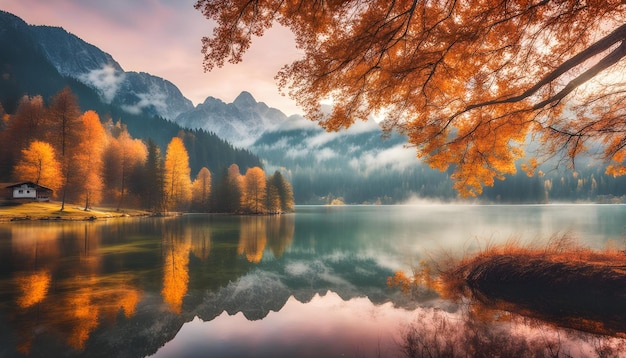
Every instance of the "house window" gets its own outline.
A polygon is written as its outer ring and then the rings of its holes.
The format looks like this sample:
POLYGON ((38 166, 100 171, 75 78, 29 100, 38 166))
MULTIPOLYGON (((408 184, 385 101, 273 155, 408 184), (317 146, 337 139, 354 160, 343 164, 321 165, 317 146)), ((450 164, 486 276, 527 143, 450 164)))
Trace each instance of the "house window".
POLYGON ((30 194, 30 190, 27 190, 26 193, 29 194, 30 194))
POLYGON ((23 194, 23 190, 21 188, 18 192, 19 194, 23 194))

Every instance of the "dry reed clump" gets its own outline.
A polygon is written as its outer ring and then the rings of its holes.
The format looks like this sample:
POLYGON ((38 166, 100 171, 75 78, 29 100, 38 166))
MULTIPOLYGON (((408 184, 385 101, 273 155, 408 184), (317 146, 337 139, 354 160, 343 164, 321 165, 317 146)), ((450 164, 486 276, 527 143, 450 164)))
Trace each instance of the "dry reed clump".
POLYGON ((473 257, 465 258, 449 268, 441 271, 442 276, 452 281, 460 279, 463 283, 471 289, 478 289, 504 285, 508 286, 517 285, 524 285, 528 288, 545 286, 553 289, 564 288, 578 289, 582 287, 599 289, 602 293, 613 294, 626 294, 626 254, 622 251, 610 248, 603 251, 592 250, 582 246, 569 236, 552 237, 545 247, 529 246, 508 243, 501 246, 493 246, 473 257))
POLYGON ((463 259, 440 272, 441 292, 446 297, 471 297, 485 304, 496 306, 554 322, 564 326, 603 334, 620 335, 626 334, 626 253, 614 248, 598 251, 584 247, 567 235, 552 237, 545 247, 510 244, 491 247, 472 257, 463 259))
POLYGON ((443 259, 421 262, 410 277, 400 271, 388 279, 388 285, 396 287, 416 299, 423 298, 425 293, 436 293, 445 298, 456 300, 463 313, 455 318, 437 310, 432 311, 432 316, 421 316, 404 332, 401 346, 406 357, 482 357, 503 356, 530 357, 565 357, 578 356, 601 357, 622 356, 626 351, 626 295, 626 254, 614 246, 600 251, 584 247, 568 234, 551 237, 547 244, 522 245, 519 240, 513 240, 501 245, 489 245, 477 254, 459 259, 446 255, 443 259), (587 355, 572 349, 572 345, 561 340, 563 333, 577 341, 587 341, 587 355), (538 327, 546 332, 538 335, 527 333, 528 327, 538 327), (510 323, 526 328, 519 331, 504 329, 510 323), (554 329, 555 324, 563 329, 554 329))

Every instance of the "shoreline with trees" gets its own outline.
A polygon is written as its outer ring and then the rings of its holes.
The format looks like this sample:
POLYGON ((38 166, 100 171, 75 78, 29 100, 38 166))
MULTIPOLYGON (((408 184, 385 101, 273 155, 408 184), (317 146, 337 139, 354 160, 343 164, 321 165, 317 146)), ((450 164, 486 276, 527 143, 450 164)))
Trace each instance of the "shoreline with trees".
POLYGON ((181 131, 178 136, 172 138, 163 155, 160 147, 150 138, 146 141, 131 136, 124 124, 109 119, 103 122, 93 109, 81 114, 76 97, 67 86, 55 95, 46 107, 41 96, 23 97, 13 115, 3 114, 0 129, 0 137, 5 144, 0 147, 0 163, 9 170, 0 179, 4 181, 28 181, 51 188, 54 192, 53 199, 60 201, 60 213, 66 212, 66 205, 81 206, 86 213, 96 206, 113 208, 118 214, 129 209, 155 213, 176 212, 207 212, 245 214, 275 214, 293 211, 294 200, 291 185, 278 170, 267 178, 263 169, 257 166, 246 168, 246 173, 242 175, 237 164, 231 164, 214 183, 206 162, 195 178, 191 177, 190 158, 186 144, 193 134, 181 131))

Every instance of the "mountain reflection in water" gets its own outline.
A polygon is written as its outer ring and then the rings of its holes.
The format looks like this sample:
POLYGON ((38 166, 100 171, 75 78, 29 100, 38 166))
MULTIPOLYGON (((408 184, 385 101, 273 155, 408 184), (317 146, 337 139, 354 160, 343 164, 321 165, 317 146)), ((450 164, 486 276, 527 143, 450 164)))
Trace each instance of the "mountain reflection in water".
MULTIPOLYGON (((189 215, 176 218, 158 218, 82 223, 49 223, 37 222, 0 225, 0 333, 0 357, 21 355, 34 357, 51 355, 138 357, 152 354, 176 336, 182 325, 198 317, 208 322, 220 317, 237 317, 246 322, 263 320, 271 312, 282 312, 286 302, 298 303, 297 310, 314 305, 323 295, 326 302, 331 296, 335 305, 357 297, 375 310, 370 297, 379 305, 390 300, 383 280, 392 272, 370 259, 353 254, 342 254, 311 251, 309 243, 294 249, 285 263, 280 260, 294 240, 295 224, 293 215, 244 217, 216 215, 189 215)), ((301 338, 307 337, 308 326, 302 322, 301 338)), ((357 323, 356 317, 344 317, 347 325, 357 323)), ((322 309, 314 315, 318 318, 326 311, 322 309)), ((378 329, 374 319, 369 329, 378 329)), ((289 310, 294 317, 305 317, 289 310)), ((347 343, 348 331, 343 330, 347 343)), ((316 238, 322 241, 332 238, 316 238)))
MULTIPOLYGON (((466 305, 443 300, 432 294, 412 299, 386 286, 386 281, 396 270, 408 268, 435 247, 463 246, 479 230, 519 230, 511 221, 521 216, 498 208, 462 206, 433 208, 303 207, 294 215, 244 217, 223 215, 188 215, 172 218, 153 218, 92 222, 53 223, 39 222, 0 224, 0 356, 134 357, 226 356, 302 356, 339 355, 364 357, 401 355, 408 339, 428 339, 429 335, 456 344, 473 339, 467 332, 499 330, 531 340, 538 335, 566 337, 562 330, 543 323, 530 323, 521 318, 508 320, 522 325, 490 320, 485 326, 477 313, 468 317, 466 305), (427 336, 411 336, 412 332, 421 332, 427 336), (450 216, 458 221, 450 226, 450 216)), ((584 348, 562 350, 573 354, 594 352, 594 344, 607 347, 606 339, 595 341, 575 337, 573 332, 566 344, 584 348)), ((525 211, 522 228, 546 219, 546 211, 534 217, 539 208, 510 208, 525 211)), ((617 207, 609 216, 619 225, 625 221, 626 211, 617 207)), ((582 228, 597 233, 612 232, 619 229, 604 227, 582 228)), ((555 230, 553 222, 537 230, 555 230)), ((504 310, 491 316, 508 317, 504 310)), ((578 211, 577 216, 593 217, 578 211)))

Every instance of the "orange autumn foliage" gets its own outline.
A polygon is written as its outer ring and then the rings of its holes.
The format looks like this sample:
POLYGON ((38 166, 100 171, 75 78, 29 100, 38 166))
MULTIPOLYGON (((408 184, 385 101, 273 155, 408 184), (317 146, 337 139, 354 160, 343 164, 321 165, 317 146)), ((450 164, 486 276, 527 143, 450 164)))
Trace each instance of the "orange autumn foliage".
POLYGON ((195 209, 202 211, 208 211, 209 207, 209 200, 211 192, 211 174, 207 167, 202 167, 198 173, 195 180, 192 183, 192 204, 195 209))
POLYGON ((259 167, 248 168, 243 178, 242 195, 242 206, 245 212, 257 214, 265 212, 266 188, 266 181, 265 172, 259 167))
POLYGON ((78 152, 76 156, 77 160, 82 163, 81 172, 83 180, 80 186, 82 190, 81 197, 85 203, 85 209, 89 209, 91 205, 99 203, 102 197, 102 191, 104 186, 103 175, 103 156, 107 143, 107 135, 98 115, 95 111, 86 111, 81 118, 84 129, 78 152))
POLYGON ((56 157, 56 153, 51 145, 45 142, 35 140, 26 148, 22 150, 22 154, 18 163, 13 169, 13 175, 16 180, 27 180, 50 188, 56 190, 61 187, 62 183, 61 168, 60 164, 56 157))
POLYGON ((164 190, 168 209, 181 210, 185 210, 191 201, 192 193, 192 183, 190 178, 189 155, 181 138, 174 137, 168 145, 166 153, 164 168, 164 190))
POLYGON ((563 0, 396 1, 352 0, 316 1, 294 0, 198 0, 195 7, 216 24, 212 36, 203 38, 204 65, 206 70, 241 61, 253 38, 276 24, 290 28, 304 57, 284 67, 277 75, 278 82, 304 110, 307 117, 330 131, 344 129, 374 113, 384 114, 383 128, 386 132, 397 131, 406 135, 419 156, 432 167, 444 171, 451 167, 456 188, 462 196, 480 195, 483 187, 516 172, 515 162, 523 157, 526 140, 532 136, 540 139, 546 154, 562 153, 573 159, 587 148, 590 142, 603 144, 603 158, 613 163, 607 171, 615 176, 625 174, 626 138, 626 86, 623 75, 626 64, 626 3, 622 0, 593 1, 563 0), (329 98, 334 101, 331 114, 322 113, 319 102, 329 98))
POLYGON ((187 292, 189 280, 189 255, 191 248, 190 238, 188 233, 179 238, 173 237, 173 233, 169 238, 172 239, 168 242, 164 257, 163 272, 163 287, 161 291, 164 301, 173 312, 180 313, 182 309, 183 299, 187 292))

